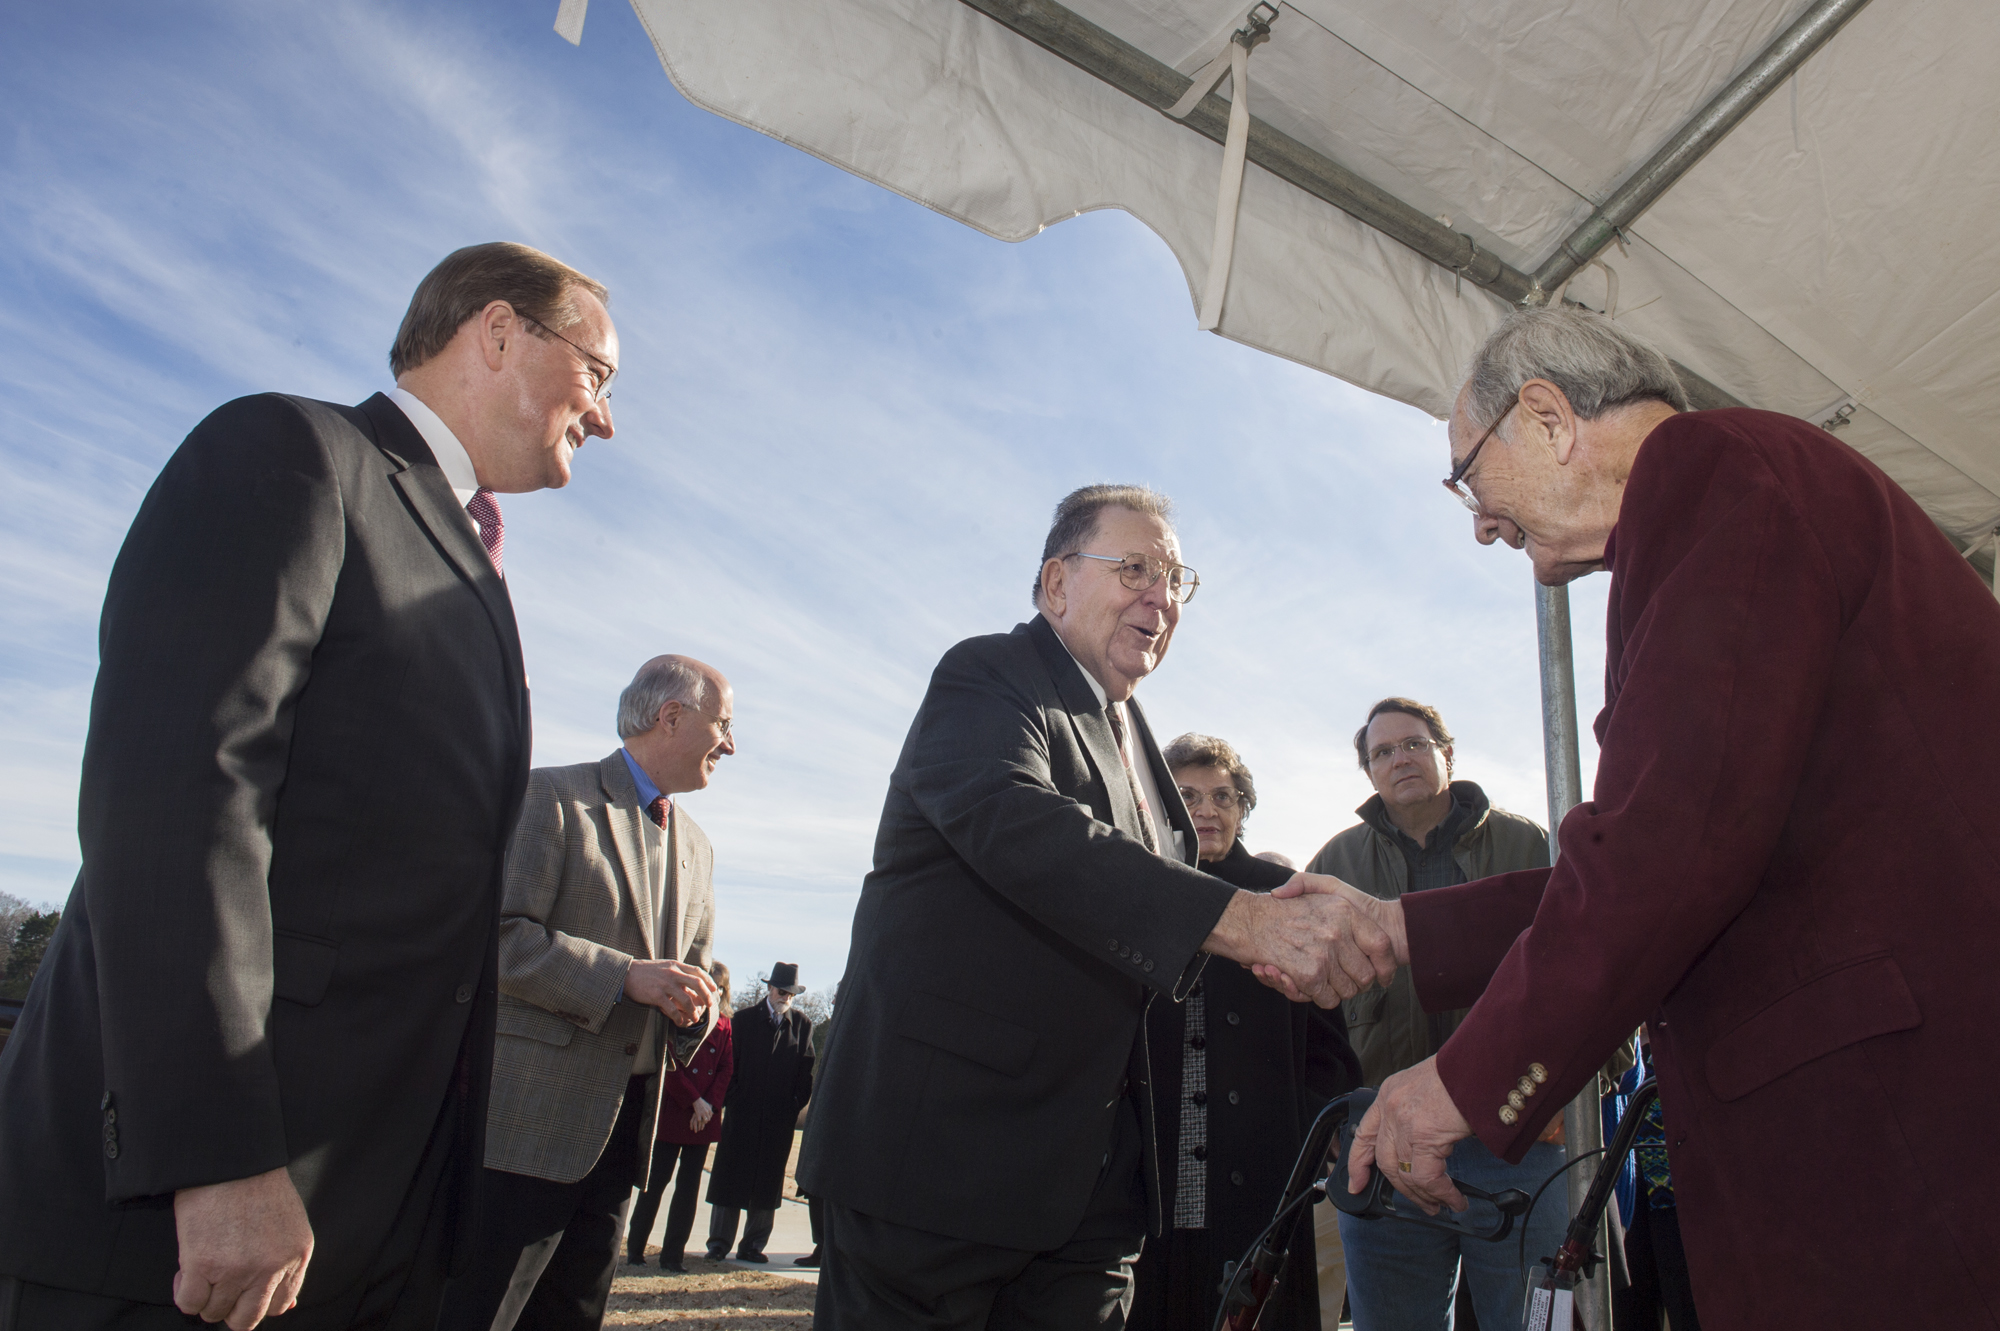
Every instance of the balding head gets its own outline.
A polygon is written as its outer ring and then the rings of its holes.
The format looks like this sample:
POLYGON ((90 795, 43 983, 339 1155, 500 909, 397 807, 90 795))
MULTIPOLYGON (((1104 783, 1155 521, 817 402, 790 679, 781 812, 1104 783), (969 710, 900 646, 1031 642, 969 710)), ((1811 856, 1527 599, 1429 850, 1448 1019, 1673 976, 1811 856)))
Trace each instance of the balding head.
POLYGON ((682 655, 662 655, 646 662, 619 699, 618 729, 627 749, 663 793, 668 795, 704 788, 721 757, 733 754, 733 690, 727 679, 712 666, 682 655))

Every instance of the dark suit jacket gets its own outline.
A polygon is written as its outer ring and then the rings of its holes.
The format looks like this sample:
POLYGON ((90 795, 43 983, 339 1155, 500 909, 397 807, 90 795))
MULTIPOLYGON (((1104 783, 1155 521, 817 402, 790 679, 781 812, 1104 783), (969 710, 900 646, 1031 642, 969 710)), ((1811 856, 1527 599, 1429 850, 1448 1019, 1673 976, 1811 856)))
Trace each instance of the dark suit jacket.
POLYGON ((727 1108, 722 1113, 720 1144, 715 1157, 708 1201, 727 1207, 771 1210, 779 1204, 799 1114, 812 1097, 815 1062, 810 1019, 794 1008, 774 1025, 768 1004, 763 999, 735 1015, 733 1026, 733 1076, 727 1108))
POLYGON ((196 428, 166 465, 133 522, 108 585, 80 797, 81 874, 0 1069, 0 1268, 40 1283, 166 1303, 178 1260, 171 1192, 290 1166, 317 1237, 301 1303, 331 1297, 367 1273, 442 1111, 453 1115, 459 1165, 480 1161, 496 994, 495 938, 502 853, 527 777, 528 702, 510 598, 420 434, 385 396, 352 408, 269 394, 225 404, 196 428))
MULTIPOLYGON (((848 966, 798 1174, 803 1190, 878 1218, 976 1242, 1038 1252, 1061 1244, 1076 1230, 1097 1179, 1128 1074, 1146 1103, 1141 1017, 1154 991, 1184 993, 1199 975, 1200 948, 1235 891, 1217 879, 1148 851, 1105 710, 1054 631, 1040 616, 1007 634, 968 639, 939 663, 892 776, 871 871, 857 907, 848 966)), ((1196 837, 1142 713, 1131 705, 1135 736, 1192 859, 1196 837)), ((1149 1113, 1144 1113, 1148 1190, 1158 1228, 1158 1187, 1149 1113)))
POLYGON ((1693 1291, 1705 1327, 1734 1328, 1883 1324, 1992 1328, 2000 1301, 2000 1166, 1990 1124, 2000 1085, 1991 1051, 2000 1022, 2000 822, 2000 604, 1920 509, 1868 460, 1793 417, 1735 410, 1678 415, 1659 426, 1638 452, 1611 545, 1606 700, 1595 794, 1562 822, 1558 865, 1404 898, 1414 974, 1427 1007, 1475 1006, 1437 1056, 1440 1075, 1477 1134, 1495 1151, 1516 1159, 1640 1020, 1650 1023, 1693 1291))

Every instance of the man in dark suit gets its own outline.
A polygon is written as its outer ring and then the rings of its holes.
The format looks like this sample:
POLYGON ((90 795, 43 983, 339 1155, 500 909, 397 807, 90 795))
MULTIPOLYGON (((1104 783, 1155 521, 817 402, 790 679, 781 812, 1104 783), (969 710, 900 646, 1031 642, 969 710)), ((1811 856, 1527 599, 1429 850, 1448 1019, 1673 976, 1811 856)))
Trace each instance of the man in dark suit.
POLYGON ((740 1214, 748 1211, 737 1259, 758 1264, 767 1261, 765 1250, 782 1196, 785 1167, 789 1160, 799 1114, 812 1096, 815 1061, 810 1020, 790 1005, 802 990, 795 962, 775 964, 763 999, 734 1018, 734 1078, 708 1194, 712 1209, 706 1252, 711 1261, 724 1259, 736 1237, 740 1214))
POLYGON ((530 717, 521 651, 502 571, 502 524, 496 495, 566 484, 573 449, 613 430, 605 395, 619 356, 602 286, 526 246, 490 243, 451 254, 417 289, 390 356, 398 387, 352 408, 273 394, 230 402, 199 425, 169 461, 137 514, 108 582, 80 799, 81 873, 0 1072, 0 1328, 182 1327, 184 1311, 242 1330, 296 1305, 285 1327, 429 1327, 481 1153, 496 1001, 496 937, 502 856, 527 775, 530 717))
POLYGON ((1303 989, 1333 997, 1360 982, 1334 965, 1387 981, 1394 969, 1361 959, 1376 935, 1335 933, 1341 891, 1284 902, 1237 889, 1194 868, 1197 838, 1132 691, 1163 657, 1196 578, 1182 564, 1164 498, 1137 486, 1089 486, 1058 506, 1033 591, 1039 616, 1009 633, 960 642, 939 663, 896 767, 853 929, 850 961, 800 1168, 800 1187, 826 1201, 818 1318, 823 1331, 1121 1325, 1142 1237, 1159 1226, 1159 1187, 1141 1015, 1156 993, 1180 1000, 1199 978, 1205 953, 1278 966, 1303 989))
POLYGON ((1373 1165, 1425 1207, 1459 1203, 1445 1172, 1453 1142, 1474 1134, 1495 1154, 1517 1161, 1636 1024, 1648 1023, 1693 1298, 1709 1330, 1842 1325, 2000 1327, 2000 1221, 1992 1202, 2000 1177, 1989 1126, 2000 1083, 1986 1049, 2000 1020, 1992 954, 2000 929, 2000 840, 1990 811, 2000 799, 2000 606, 1922 510, 1866 458, 1804 420, 1747 409, 1692 412, 1666 358, 1602 316, 1567 308, 1514 314, 1480 351, 1450 423, 1454 476, 1470 486, 1478 538, 1524 548, 1545 585, 1609 568, 1607 684, 1594 796, 1562 820, 1557 864, 1374 903, 1429 1010, 1472 1009, 1435 1055, 1387 1079, 1357 1138, 1356 1177, 1373 1165))

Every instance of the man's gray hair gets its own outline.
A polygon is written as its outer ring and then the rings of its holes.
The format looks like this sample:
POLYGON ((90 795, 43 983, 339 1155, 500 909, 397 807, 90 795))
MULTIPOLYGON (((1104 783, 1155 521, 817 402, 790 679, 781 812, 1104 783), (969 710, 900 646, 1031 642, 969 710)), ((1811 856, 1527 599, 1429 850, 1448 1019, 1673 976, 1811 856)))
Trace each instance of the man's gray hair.
POLYGON ((1657 400, 1685 412, 1690 402, 1667 357, 1654 346, 1638 339, 1601 314, 1571 307, 1516 310, 1490 335, 1474 357, 1466 381, 1467 411, 1476 427, 1491 427, 1530 379, 1546 379, 1560 388, 1579 417, 1592 420, 1612 409, 1640 400, 1657 400))
POLYGON ((1074 490, 1058 504, 1047 536, 1031 594, 1031 602, 1039 609, 1042 571, 1048 560, 1077 552, 1093 537, 1103 510, 1110 507, 1122 507, 1156 519, 1172 529, 1172 503, 1167 497, 1147 487, 1138 485, 1096 484, 1074 490))
POLYGON ((670 701, 677 701, 690 708, 701 709, 706 703, 707 680, 700 671, 682 661, 663 656, 646 662, 620 696, 617 715, 618 734, 623 741, 648 732, 657 723, 659 711, 670 701))

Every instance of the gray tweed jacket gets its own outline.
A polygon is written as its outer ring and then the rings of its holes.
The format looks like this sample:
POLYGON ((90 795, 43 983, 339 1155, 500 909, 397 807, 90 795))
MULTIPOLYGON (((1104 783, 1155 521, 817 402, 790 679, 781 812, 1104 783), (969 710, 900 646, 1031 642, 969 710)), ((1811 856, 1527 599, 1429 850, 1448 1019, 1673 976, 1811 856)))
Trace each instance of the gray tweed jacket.
MULTIPOLYGON (((620 1000, 630 959, 676 959, 706 967, 710 961, 713 923, 712 848, 706 836, 676 802, 664 832, 646 816, 620 750, 598 762, 533 770, 509 855, 501 914, 498 1031, 487 1129, 486 1166, 559 1182, 577 1182, 595 1166, 618 1114, 651 1009, 620 1000), (665 892, 658 920, 652 904, 664 874, 665 892)), ((660 1098, 660 1075, 647 1079, 636 1185, 646 1184, 660 1098)), ((670 1054, 656 1043, 657 1067, 670 1066, 670 1054)), ((657 1040, 667 1022, 655 1022, 657 1040)))

